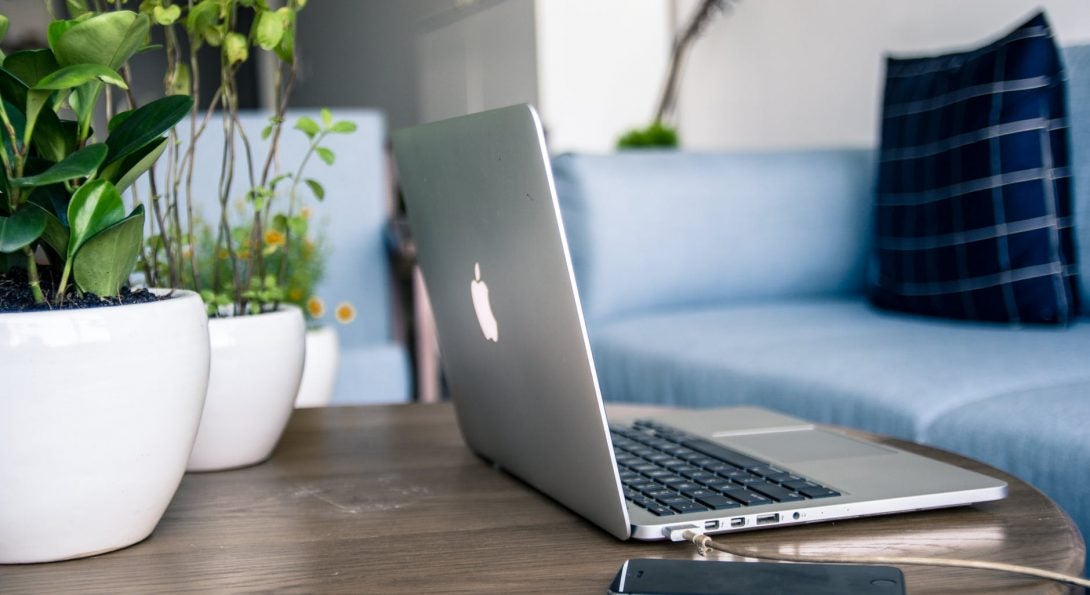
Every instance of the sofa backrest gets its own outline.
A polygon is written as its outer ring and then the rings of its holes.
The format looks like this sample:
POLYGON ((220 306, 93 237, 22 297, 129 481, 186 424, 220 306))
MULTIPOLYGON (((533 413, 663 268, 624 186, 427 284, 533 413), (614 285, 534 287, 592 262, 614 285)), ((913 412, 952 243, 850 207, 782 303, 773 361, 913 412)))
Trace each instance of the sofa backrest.
POLYGON ((831 150, 797 152, 732 154, 665 151, 631 151, 610 155, 562 155, 553 159, 554 175, 584 312, 591 325, 619 315, 709 303, 798 295, 834 294, 862 291, 871 225, 873 150, 831 150))
POLYGON ((1073 175, 1075 230, 1082 311, 1086 315, 1090 315, 1090 45, 1064 47, 1063 55, 1068 77, 1068 105, 1071 159, 1073 175))

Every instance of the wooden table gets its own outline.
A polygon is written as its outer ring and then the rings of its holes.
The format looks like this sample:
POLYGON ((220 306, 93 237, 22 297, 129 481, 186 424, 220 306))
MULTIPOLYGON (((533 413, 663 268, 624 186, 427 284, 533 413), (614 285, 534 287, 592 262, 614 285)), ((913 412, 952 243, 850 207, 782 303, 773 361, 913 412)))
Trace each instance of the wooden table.
MULTIPOLYGON (((187 475, 161 523, 149 539, 130 548, 93 558, 49 564, 0 567, 1 593, 239 591, 394 593, 553 591, 559 593, 602 593, 624 559, 638 557, 699 558, 693 546, 679 543, 620 542, 508 475, 492 469, 464 448, 449 405, 411 405, 298 410, 271 461, 238 471, 187 475)), ((1007 500, 972 507, 746 533, 729 539, 757 551, 948 556, 1016 562, 1070 573, 1081 573, 1085 546, 1071 522, 1050 500, 1023 482, 963 458, 892 440, 883 441, 1003 477, 1012 485, 1007 500)), ((972 570, 904 567, 909 592, 1043 593, 1065 591, 1053 583, 972 570)))

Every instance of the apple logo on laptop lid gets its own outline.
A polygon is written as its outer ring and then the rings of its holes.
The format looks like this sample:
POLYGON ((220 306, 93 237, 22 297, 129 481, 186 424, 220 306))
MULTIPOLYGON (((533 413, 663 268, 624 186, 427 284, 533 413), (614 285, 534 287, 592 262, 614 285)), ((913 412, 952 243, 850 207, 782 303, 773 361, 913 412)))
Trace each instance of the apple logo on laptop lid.
POLYGON ((482 333, 487 340, 498 343, 498 323, 493 313, 490 301, 488 285, 481 279, 480 264, 476 261, 474 272, 475 277, 471 282, 471 295, 474 308, 482 333))

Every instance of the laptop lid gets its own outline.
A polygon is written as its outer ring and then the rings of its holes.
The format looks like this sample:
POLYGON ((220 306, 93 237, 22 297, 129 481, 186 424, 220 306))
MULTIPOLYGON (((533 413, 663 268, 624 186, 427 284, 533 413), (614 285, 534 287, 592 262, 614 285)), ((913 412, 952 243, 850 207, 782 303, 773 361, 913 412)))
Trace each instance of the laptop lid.
POLYGON ((443 364, 462 434, 471 449, 623 540, 630 536, 630 521, 622 493, 558 204, 539 117, 530 105, 518 105, 397 131, 393 135, 395 154, 419 262, 434 310, 443 364))

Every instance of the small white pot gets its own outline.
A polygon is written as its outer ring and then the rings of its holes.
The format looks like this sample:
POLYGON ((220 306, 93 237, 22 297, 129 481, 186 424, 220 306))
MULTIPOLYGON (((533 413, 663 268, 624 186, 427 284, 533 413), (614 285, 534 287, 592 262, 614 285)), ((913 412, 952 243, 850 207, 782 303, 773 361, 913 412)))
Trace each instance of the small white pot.
POLYGON ((296 408, 321 407, 329 405, 332 399, 339 367, 340 351, 338 334, 335 327, 328 325, 306 331, 306 355, 302 379, 295 404, 296 408))
POLYGON ((201 299, 193 292, 177 291, 172 298, 151 303, 83 309, 24 313, 0 313, 0 365, 3 369, 0 393, 0 563, 30 563, 84 557, 125 547, 145 539, 158 523, 180 483, 193 442, 204 400, 209 366, 208 322, 201 299))
POLYGON ((188 471, 210 471, 232 469, 260 463, 271 455, 290 417, 302 374, 305 352, 305 324, 300 309, 286 305, 278 311, 256 315, 214 318, 208 322, 212 354, 207 397, 188 467, 188 471))

